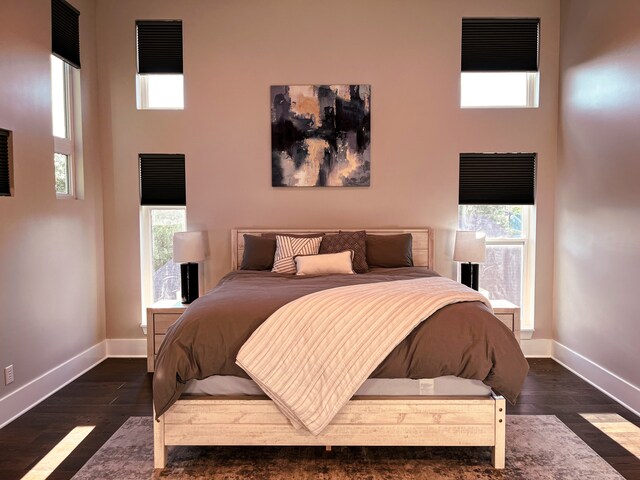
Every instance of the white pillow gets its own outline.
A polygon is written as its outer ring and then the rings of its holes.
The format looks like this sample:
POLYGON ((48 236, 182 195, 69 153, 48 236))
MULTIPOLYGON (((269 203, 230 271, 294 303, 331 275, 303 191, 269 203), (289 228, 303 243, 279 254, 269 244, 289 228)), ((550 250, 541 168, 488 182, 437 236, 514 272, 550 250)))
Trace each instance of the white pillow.
POLYGON ((314 255, 318 253, 322 237, 293 237, 278 235, 276 237, 276 250, 274 258, 274 262, 272 272, 294 274, 296 273, 296 267, 294 259, 295 255, 314 255))
POLYGON ((354 274, 352 263, 354 253, 352 249, 337 253, 302 256, 294 257, 297 271, 296 275, 336 274, 354 274))

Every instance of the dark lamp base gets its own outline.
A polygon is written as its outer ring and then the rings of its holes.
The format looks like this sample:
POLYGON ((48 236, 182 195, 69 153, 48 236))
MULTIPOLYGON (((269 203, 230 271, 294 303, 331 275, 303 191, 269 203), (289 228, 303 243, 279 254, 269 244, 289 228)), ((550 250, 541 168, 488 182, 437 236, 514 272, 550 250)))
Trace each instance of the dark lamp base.
POLYGON ((184 263, 180 265, 181 273, 181 284, 182 304, 189 304, 199 297, 198 272, 198 263, 184 263))
POLYGON ((479 264, 467 263, 461 263, 461 283, 475 290, 479 290, 479 264))

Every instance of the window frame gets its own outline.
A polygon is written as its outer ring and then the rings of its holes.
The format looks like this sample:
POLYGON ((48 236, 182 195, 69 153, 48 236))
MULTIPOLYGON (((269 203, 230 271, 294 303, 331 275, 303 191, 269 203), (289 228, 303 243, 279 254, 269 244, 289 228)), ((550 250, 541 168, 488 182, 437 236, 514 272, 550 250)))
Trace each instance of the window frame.
MULTIPOLYGON (((540 17, 530 17, 484 16, 482 17, 463 17, 461 24, 461 53, 460 108, 539 108, 539 89, 541 22, 540 17), (519 72, 526 74, 524 92, 520 91, 525 97, 525 105, 492 105, 486 101, 478 105, 463 105, 462 82, 465 73, 494 74, 519 72)), ((499 98, 508 88, 496 89, 498 79, 489 79, 494 85, 495 98, 499 98)), ((481 90, 481 94, 475 98, 482 101, 486 96, 486 90, 481 90)))
MULTIPOLYGON (((75 75, 71 67, 67 62, 52 54, 51 59, 52 63, 54 58, 61 62, 63 70, 65 119, 67 136, 63 138, 53 135, 54 145, 54 163, 56 154, 66 155, 68 159, 67 166, 67 177, 68 193, 62 193, 55 190, 55 169, 54 172, 54 189, 58 199, 76 199, 76 181, 75 176, 76 167, 75 163, 76 155, 76 131, 75 118, 74 91, 75 75)), ((52 110, 52 119, 53 117, 53 108, 52 110)))
MULTIPOLYGON (((535 205, 516 205, 522 208, 522 238, 491 237, 486 235, 486 246, 522 246, 522 263, 521 296, 522 301, 520 306, 521 320, 521 329, 524 337, 529 336, 535 329, 535 313, 534 309, 535 297, 535 220, 536 216, 535 205)), ((458 216, 460 219, 460 208, 467 205, 459 205, 458 212, 458 216)), ((458 265, 457 275, 460 282, 460 269, 458 265)), ((480 276, 479 288, 482 289, 482 276, 480 276)))
POLYGON ((135 23, 136 27, 136 50, 137 58, 136 81, 136 105, 138 110, 184 110, 185 99, 184 84, 184 40, 183 23, 181 19, 165 20, 138 19, 135 23), (158 75, 179 75, 182 85, 180 90, 181 106, 154 106, 149 103, 150 78, 158 75))
MULTIPOLYGON (((146 309, 154 304, 153 297, 153 269, 152 212, 155 210, 179 210, 184 211, 185 227, 185 231, 187 224, 187 210, 185 205, 140 205, 140 244, 141 288, 141 321, 140 325, 145 333, 147 324, 146 309)), ((180 299, 176 298, 176 302, 180 299)))

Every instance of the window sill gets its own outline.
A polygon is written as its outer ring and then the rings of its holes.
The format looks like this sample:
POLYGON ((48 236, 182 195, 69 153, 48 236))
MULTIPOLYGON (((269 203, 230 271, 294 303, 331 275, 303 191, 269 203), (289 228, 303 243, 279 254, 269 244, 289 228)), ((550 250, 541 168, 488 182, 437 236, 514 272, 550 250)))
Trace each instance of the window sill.
POLYGON ((142 330, 144 335, 147 335, 147 325, 146 323, 142 323, 139 325, 142 330))

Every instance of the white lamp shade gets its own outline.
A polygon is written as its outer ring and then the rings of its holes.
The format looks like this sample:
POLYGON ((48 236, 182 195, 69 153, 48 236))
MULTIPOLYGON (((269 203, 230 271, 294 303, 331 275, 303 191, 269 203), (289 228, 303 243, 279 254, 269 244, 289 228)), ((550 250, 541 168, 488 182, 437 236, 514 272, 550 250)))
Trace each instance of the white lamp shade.
POLYGON ((176 232, 173 237, 173 261, 176 263, 194 263, 204 260, 206 257, 205 241, 203 232, 176 232))
POLYGON ((486 236, 484 232, 468 231, 457 231, 456 235, 454 253, 454 261, 476 263, 481 263, 485 261, 486 249, 486 236))

